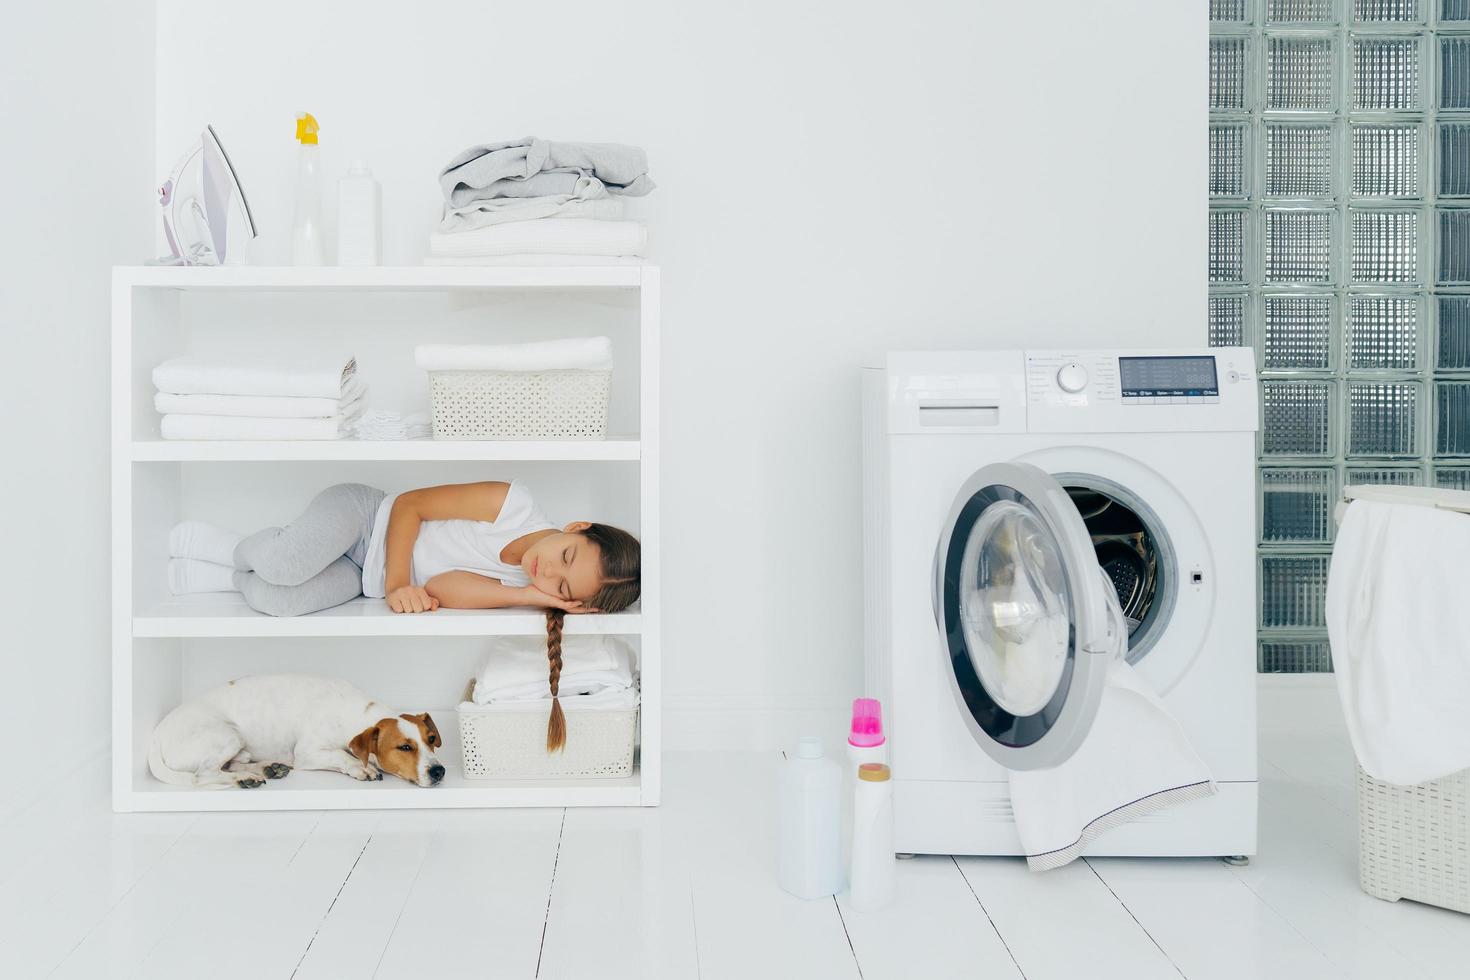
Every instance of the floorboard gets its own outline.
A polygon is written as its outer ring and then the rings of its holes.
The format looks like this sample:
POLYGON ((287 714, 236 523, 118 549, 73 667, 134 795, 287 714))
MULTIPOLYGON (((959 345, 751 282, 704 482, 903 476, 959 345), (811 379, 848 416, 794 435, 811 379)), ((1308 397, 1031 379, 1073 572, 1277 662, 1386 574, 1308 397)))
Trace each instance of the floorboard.
POLYGON ((1322 711, 1262 721, 1260 854, 1239 869, 1214 860, 1089 859, 1041 876, 1009 858, 918 858, 898 865, 899 902, 879 912, 857 913, 845 896, 805 902, 779 890, 774 876, 776 753, 669 752, 663 805, 657 808, 289 813, 112 814, 108 806, 106 760, 99 757, 0 826, 0 977, 354 980, 375 977, 699 978, 873 980, 962 977, 1038 980, 1215 980, 1409 977, 1454 980, 1467 975, 1470 917, 1409 902, 1386 903, 1364 895, 1357 886, 1357 835, 1353 759, 1339 715, 1322 711))

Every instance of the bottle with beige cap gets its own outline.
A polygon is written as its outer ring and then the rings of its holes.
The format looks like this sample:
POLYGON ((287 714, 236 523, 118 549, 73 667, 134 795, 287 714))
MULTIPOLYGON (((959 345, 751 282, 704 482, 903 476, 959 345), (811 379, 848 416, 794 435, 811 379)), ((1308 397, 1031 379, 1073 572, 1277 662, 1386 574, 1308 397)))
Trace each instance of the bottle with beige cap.
POLYGON ((893 901, 896 885, 896 860, 894 848, 892 786, 889 767, 881 763, 865 763, 858 767, 855 790, 854 821, 850 875, 850 906, 857 911, 870 911, 884 907, 893 901))

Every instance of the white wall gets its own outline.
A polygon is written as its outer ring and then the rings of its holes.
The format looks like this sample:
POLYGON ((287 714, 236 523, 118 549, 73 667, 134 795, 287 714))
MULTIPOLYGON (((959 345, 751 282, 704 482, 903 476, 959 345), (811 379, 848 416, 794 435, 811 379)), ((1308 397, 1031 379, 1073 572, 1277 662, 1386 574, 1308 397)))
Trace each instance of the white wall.
MULTIPOLYGON (((320 119, 323 160, 333 176, 360 155, 384 183, 386 259, 417 263, 435 216, 438 166, 469 143, 520 136, 634 142, 647 148, 659 190, 637 205, 665 271, 665 511, 671 748, 711 739, 698 722, 734 718, 728 709, 828 708, 857 693, 861 676, 861 550, 857 365, 886 348, 1072 344, 1137 345, 1203 342, 1206 172, 1205 4, 1175 0, 1049 3, 893 2, 701 4, 685 0, 525 2, 205 4, 160 0, 156 171, 163 172, 206 121, 217 126, 263 227, 263 258, 281 259, 291 212, 294 113, 305 107, 320 119)), ((100 417, 88 421, 89 473, 102 478, 100 417)))
POLYGON ((0 819, 106 741, 109 728, 108 381, 110 266, 139 260, 150 246, 154 176, 152 158, 154 9, 150 0, 83 0, 64 4, 29 4, 7 11, 0 33, 0 183, 7 195, 0 235, 0 319, 5 348, 0 364, 0 416, 5 423, 3 474, 0 478, 0 511, 5 525, 0 553, 0 665, 8 730, 34 768, 17 768, 0 781, 0 819))

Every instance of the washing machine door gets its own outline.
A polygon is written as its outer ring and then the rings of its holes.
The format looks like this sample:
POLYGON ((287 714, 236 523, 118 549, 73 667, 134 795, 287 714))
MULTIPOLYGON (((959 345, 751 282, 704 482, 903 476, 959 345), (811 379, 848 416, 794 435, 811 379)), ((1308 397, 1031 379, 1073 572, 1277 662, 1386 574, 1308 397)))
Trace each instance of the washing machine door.
POLYGON ((1111 659, 1123 649, 1121 612, 1114 616, 1107 602, 1109 592, 1084 522, 1064 488, 1043 470, 1027 463, 999 463, 983 467, 962 486, 947 517, 935 555, 933 601, 947 666, 944 670, 967 728, 985 753, 1009 769, 1026 770, 1055 766, 1073 755, 1096 716, 1111 659))

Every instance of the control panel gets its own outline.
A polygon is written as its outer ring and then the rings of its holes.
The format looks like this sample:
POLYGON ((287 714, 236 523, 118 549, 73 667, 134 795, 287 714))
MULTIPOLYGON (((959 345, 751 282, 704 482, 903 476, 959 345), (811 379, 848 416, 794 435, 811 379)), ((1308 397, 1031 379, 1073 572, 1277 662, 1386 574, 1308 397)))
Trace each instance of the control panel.
POLYGON ((1027 426, 1028 431, 1151 431, 1255 429, 1258 410, 1252 351, 1242 348, 1119 351, 1025 351, 1027 426))
POLYGON ((1254 432, 1260 416, 1252 350, 1225 347, 1146 350, 1112 350, 892 352, 886 357, 890 433, 972 433, 997 435, 1028 432, 1254 432))

